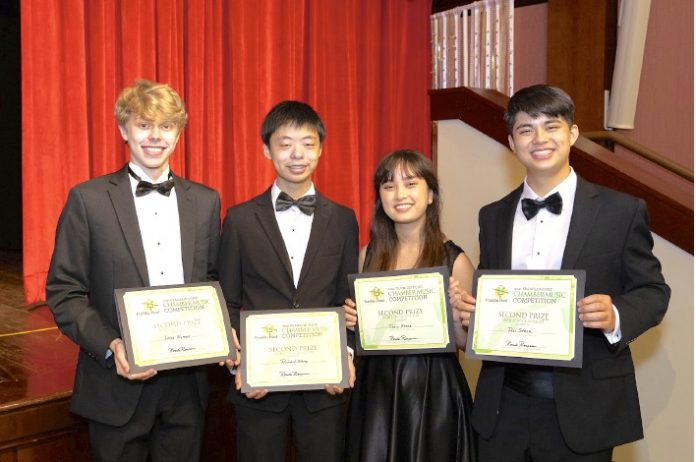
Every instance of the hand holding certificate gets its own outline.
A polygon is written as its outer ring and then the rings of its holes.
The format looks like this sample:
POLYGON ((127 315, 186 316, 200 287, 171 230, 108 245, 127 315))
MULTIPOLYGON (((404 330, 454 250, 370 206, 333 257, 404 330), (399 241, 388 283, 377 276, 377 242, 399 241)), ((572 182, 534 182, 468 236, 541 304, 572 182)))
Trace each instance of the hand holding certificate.
POLYGON ((475 277, 476 311, 472 315, 468 336, 466 356, 471 358, 495 361, 575 367, 582 367, 582 324, 579 320, 576 305, 584 292, 585 271, 477 271, 475 277))
POLYGON ((446 267, 436 267, 386 272, 354 274, 349 276, 352 294, 355 301, 359 320, 356 326, 357 351, 359 355, 382 354, 416 354, 434 352, 455 351, 452 316, 448 298, 445 296, 448 282, 448 273, 446 267))
POLYGON ((121 329, 131 372, 141 372, 149 369, 162 370, 212 363, 236 358, 236 351, 232 344, 233 335, 221 290, 217 282, 202 283, 130 289, 115 289, 115 295, 121 329))

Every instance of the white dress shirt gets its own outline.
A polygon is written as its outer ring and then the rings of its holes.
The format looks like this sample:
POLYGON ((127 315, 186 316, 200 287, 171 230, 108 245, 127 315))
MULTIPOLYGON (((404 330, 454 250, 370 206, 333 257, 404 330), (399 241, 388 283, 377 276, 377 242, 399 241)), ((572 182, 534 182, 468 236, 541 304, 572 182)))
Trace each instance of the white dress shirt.
MULTIPOLYGON (((577 175, 571 167, 570 175, 544 197, 539 197, 528 184, 525 178, 521 196, 515 212, 513 227, 511 265, 513 270, 560 270, 567 239, 577 185, 577 175), (544 208, 540 209, 535 217, 528 220, 523 213, 521 204, 523 199, 545 199, 558 191, 562 200, 562 211, 557 215, 544 208)), ((615 331, 604 334, 611 344, 618 342, 621 338, 620 323, 618 311, 614 305, 616 320, 615 331)))
MULTIPOLYGON (((276 219, 291 263, 292 268, 294 285, 297 288, 310 235, 314 215, 307 215, 300 211, 298 207, 293 206, 283 211, 275 211, 275 205, 276 199, 280 194, 281 190, 274 181, 271 191, 271 197, 276 219)), ((313 183, 308 190, 303 196, 315 194, 315 188, 313 183)))
MULTIPOLYGON (((150 286, 184 284, 184 279, 181 246, 180 220, 176 192, 176 188, 172 188, 170 195, 166 196, 155 191, 139 197, 134 195, 138 181, 129 175, 134 198, 139 227, 145 253, 150 286)), ((131 162, 129 166, 142 180, 154 183, 159 183, 167 180, 169 175, 169 168, 156 180, 152 181, 139 166, 131 162)))

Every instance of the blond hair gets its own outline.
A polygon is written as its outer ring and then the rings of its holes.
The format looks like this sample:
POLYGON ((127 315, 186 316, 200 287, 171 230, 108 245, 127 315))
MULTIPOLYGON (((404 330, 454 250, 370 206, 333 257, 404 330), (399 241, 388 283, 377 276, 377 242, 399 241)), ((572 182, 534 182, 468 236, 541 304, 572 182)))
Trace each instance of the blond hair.
POLYGON ((178 94, 167 84, 158 83, 143 79, 137 79, 133 86, 123 89, 119 95, 115 105, 114 114, 119 126, 125 126, 132 114, 136 115, 149 122, 172 122, 180 132, 185 126, 187 121, 187 114, 184 103, 178 94))

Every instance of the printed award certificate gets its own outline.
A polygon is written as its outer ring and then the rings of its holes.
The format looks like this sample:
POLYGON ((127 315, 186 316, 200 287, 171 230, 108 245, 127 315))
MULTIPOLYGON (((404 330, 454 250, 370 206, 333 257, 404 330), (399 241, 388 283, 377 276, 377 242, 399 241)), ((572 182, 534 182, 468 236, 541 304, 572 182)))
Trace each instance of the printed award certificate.
POLYGON ((585 275, 584 270, 562 271, 481 271, 474 274, 474 295, 476 299, 476 311, 472 315, 468 334, 466 356, 470 358, 505 362, 572 367, 582 367, 582 343, 583 327, 578 315, 576 304, 584 295, 585 275))
POLYGON ((236 351, 232 343, 232 332, 226 307, 219 283, 215 282, 189 284, 123 289, 115 289, 115 296, 123 339, 131 371, 140 372, 151 368, 163 370, 218 362, 228 358, 235 359, 236 351))
POLYGON ((241 362, 242 382, 241 393, 261 389, 279 391, 323 389, 326 384, 348 388, 348 363, 346 343, 345 318, 342 307, 281 310, 241 310, 241 344, 243 353, 241 362))
POLYGON ((358 322, 356 326, 356 337, 357 355, 369 355, 417 354, 436 352, 455 351, 452 315, 447 294, 449 274, 446 267, 434 267, 399 271, 353 274, 349 275, 350 287, 358 314, 358 322))

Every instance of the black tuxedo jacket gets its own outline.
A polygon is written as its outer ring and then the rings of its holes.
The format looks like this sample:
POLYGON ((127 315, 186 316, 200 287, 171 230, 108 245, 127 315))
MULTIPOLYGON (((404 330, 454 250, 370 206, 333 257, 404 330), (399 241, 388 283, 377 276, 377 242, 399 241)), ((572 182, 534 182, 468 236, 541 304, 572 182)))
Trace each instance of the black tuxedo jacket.
MULTIPOLYGON (((228 307, 232 325, 239 332, 241 310, 279 309, 341 306, 346 298, 350 296, 347 275, 357 272, 358 244, 358 229, 356 217, 352 210, 335 203, 317 193, 317 202, 308 244, 297 288, 293 281, 291 263, 275 217, 270 188, 266 192, 246 202, 230 208, 224 221, 219 258, 220 282, 228 307)), ((229 397, 233 403, 278 412, 286 408, 290 393, 282 392, 270 393, 261 400, 249 400, 232 386, 229 397)), ((347 393, 333 397, 323 390, 303 392, 306 407, 312 411, 343 403, 347 400, 347 393)))
MULTIPOLYGON (((126 166, 121 170, 77 185, 70 192, 58 223, 54 251, 47 279, 47 302, 61 331, 80 346, 71 411, 92 420, 116 426, 125 424, 134 413, 143 385, 140 381, 129 381, 118 376, 112 356, 105 358, 111 340, 121 337, 113 289, 149 286, 145 254, 139 228, 134 199, 126 166)), ((202 185, 175 176, 175 188, 179 211, 184 278, 186 283, 202 282, 216 277, 215 264, 219 245, 220 203, 218 193, 202 185)), ((202 407, 207 404, 207 381, 204 368, 196 368, 202 407)))
MULTIPOLYGON (((610 345, 603 333, 596 329, 584 329, 582 369, 553 368, 553 381, 557 413, 561 431, 568 446, 579 453, 598 451, 642 438, 642 424, 633 363, 628 344, 662 320, 668 305, 670 291, 661 274, 661 265, 652 253, 653 243, 644 202, 634 197, 592 184, 578 177, 574 206, 562 262, 562 269, 585 269, 587 276, 585 294, 609 294, 619 313, 622 337, 617 345, 610 345)), ((513 221, 522 190, 522 185, 506 197, 481 209, 479 216, 481 257, 479 269, 510 269, 513 221)), ((484 361, 476 390, 472 419, 475 429, 484 438, 490 437, 494 431, 504 376, 504 364, 484 361)))

